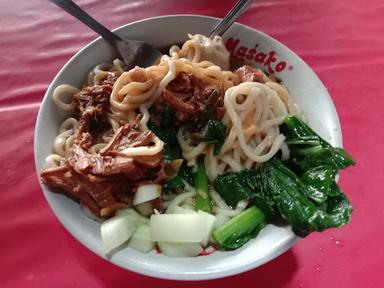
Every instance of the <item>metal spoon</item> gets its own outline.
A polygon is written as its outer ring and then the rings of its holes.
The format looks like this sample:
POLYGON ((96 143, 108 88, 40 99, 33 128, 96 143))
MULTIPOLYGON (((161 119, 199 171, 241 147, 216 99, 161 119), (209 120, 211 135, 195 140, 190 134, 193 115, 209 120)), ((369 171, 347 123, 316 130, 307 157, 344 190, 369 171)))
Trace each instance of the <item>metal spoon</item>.
POLYGON ((110 31, 105 27, 94 19, 71 0, 50 0, 55 4, 88 26, 101 36, 117 50, 129 69, 135 67, 136 65, 142 67, 147 67, 155 63, 157 59, 163 55, 160 51, 145 42, 136 40, 127 40, 123 39, 114 33, 110 31))
POLYGON ((217 35, 222 36, 235 21, 244 13, 253 0, 239 0, 235 5, 228 13, 211 31, 209 35, 210 39, 217 35))

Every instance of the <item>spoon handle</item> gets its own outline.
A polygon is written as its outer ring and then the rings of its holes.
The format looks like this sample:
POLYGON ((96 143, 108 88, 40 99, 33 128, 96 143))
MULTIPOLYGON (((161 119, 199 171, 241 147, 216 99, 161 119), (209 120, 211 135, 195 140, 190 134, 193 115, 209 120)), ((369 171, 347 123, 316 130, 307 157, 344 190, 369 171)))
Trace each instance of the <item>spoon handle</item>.
POLYGON ((98 22, 78 6, 77 4, 70 0, 50 0, 55 4, 85 24, 101 36, 108 42, 115 47, 117 42, 122 40, 121 38, 109 30, 104 26, 98 22))
POLYGON ((239 0, 235 5, 228 13, 212 30, 209 35, 210 39, 217 35, 221 36, 222 35, 226 32, 229 27, 244 13, 247 8, 252 2, 254 0, 239 0))

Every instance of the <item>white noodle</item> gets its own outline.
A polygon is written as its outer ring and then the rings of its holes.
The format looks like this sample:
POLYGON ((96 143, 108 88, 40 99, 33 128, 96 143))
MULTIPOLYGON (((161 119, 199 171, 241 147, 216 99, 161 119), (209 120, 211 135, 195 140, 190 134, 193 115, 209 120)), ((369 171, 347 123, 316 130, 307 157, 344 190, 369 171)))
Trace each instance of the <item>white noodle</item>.
POLYGON ((196 191, 189 191, 191 192, 186 192, 179 195, 174 198, 169 204, 167 209, 165 213, 173 213, 176 207, 178 206, 189 198, 193 197, 196 195, 196 191))
POLYGON ((65 111, 71 111, 75 108, 72 102, 73 95, 78 92, 79 92, 79 89, 71 85, 65 84, 63 84, 56 87, 53 93, 53 98, 52 96, 53 101, 56 105, 56 106, 65 111))
POLYGON ((63 158, 59 155, 55 154, 51 154, 45 159, 44 168, 46 169, 50 168, 59 167, 61 162, 63 158))

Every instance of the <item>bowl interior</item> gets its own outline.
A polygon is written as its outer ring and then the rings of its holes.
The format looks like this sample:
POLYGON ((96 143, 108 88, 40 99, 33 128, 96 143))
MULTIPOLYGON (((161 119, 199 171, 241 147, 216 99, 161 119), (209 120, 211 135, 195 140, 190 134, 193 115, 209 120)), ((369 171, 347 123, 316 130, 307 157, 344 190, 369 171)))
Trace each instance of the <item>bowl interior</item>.
MULTIPOLYGON (((236 251, 226 252, 216 252, 208 256, 192 258, 170 258, 155 252, 145 254, 128 248, 117 253, 108 261, 135 272, 159 278, 191 280, 218 278, 235 274, 252 269, 276 257, 287 250, 298 240, 289 227, 279 227, 269 224, 257 237, 236 251)), ((333 145, 341 146, 341 131, 336 111, 325 87, 311 69, 295 54, 285 46, 263 33, 239 24, 234 24, 223 37, 228 42, 235 53, 246 58, 251 49, 256 47, 256 53, 263 53, 267 55, 260 54, 258 66, 265 69, 269 66, 264 64, 271 52, 275 61, 270 60, 270 67, 276 71, 276 75, 283 80, 293 98, 302 108, 311 127, 333 145)), ((56 108, 50 98, 55 87, 65 83, 81 87, 89 70, 99 63, 113 60, 117 56, 103 39, 97 39, 78 52, 61 70, 51 84, 44 98, 38 115, 35 133, 35 158, 37 171, 41 170, 44 160, 50 153, 59 126, 65 115, 56 108)), ((162 47, 185 41, 188 33, 207 34, 218 20, 214 18, 189 15, 176 15, 147 19, 118 28, 114 31, 124 38, 143 40, 157 47, 162 47)), ((100 224, 89 219, 79 210, 79 205, 60 194, 50 192, 46 187, 42 186, 43 192, 53 211, 68 231, 84 245, 100 256, 105 258, 101 247, 99 229, 100 224)))

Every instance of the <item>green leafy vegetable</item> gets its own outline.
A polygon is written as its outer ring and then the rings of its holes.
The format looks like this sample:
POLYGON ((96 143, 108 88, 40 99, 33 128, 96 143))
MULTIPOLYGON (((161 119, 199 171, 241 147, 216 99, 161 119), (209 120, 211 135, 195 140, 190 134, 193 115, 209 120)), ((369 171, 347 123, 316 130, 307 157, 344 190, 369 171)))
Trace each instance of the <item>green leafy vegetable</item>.
POLYGON ((196 192, 195 204, 196 210, 201 210, 210 213, 212 209, 212 205, 210 196, 209 194, 208 181, 205 169, 205 166, 203 161, 199 159, 198 161, 197 170, 195 174, 194 182, 195 186, 196 192))
MULTIPOLYGON (((333 167, 337 171, 345 168, 351 165, 355 164, 351 157, 344 149, 340 148, 336 148, 330 147, 332 148, 322 148, 316 151, 307 154, 302 157, 295 157, 293 161, 297 167, 299 167, 300 171, 306 171, 311 168, 322 165, 328 165, 333 167)), ((290 147, 293 154, 298 153, 294 149, 290 147)))
POLYGON ((308 185, 307 190, 307 196, 317 203, 321 203, 327 200, 331 186, 334 181, 335 175, 335 170, 330 166, 318 166, 307 170, 304 174, 300 176, 300 180, 304 183, 308 185))
POLYGON ((283 132, 287 137, 287 144, 294 139, 301 141, 308 141, 309 139, 317 141, 322 147, 331 147, 331 145, 323 139, 307 125, 302 121, 295 116, 293 115, 288 115, 284 120, 284 124, 282 128, 283 132))
POLYGON ((252 206, 244 211, 240 214, 236 216, 226 223, 218 228, 213 232, 213 236, 220 245, 222 247, 229 250, 236 249, 240 247, 253 238, 258 234, 261 229, 265 227, 266 223, 265 216, 262 211, 255 206, 252 206))
MULTIPOLYGON (((148 128, 154 132, 164 143, 163 156, 165 160, 172 161, 178 159, 182 159, 182 155, 181 150, 179 143, 177 139, 177 128, 173 126, 175 117, 174 118, 175 112, 172 108, 168 106, 164 106, 160 116, 160 123, 157 124, 153 122, 148 122, 148 128)), ((187 166, 185 160, 180 167, 177 175, 173 178, 168 180, 163 186, 164 191, 169 193, 174 192, 178 192, 185 187, 184 180, 191 185, 193 185, 193 174, 191 168, 187 166)))
POLYGON ((172 108, 168 106, 164 106, 162 113, 161 125, 165 128, 173 126, 172 125, 174 120, 175 112, 172 108))
POLYGON ((177 131, 172 125, 174 118, 174 111, 170 106, 165 106, 161 114, 161 122, 158 124, 151 122, 148 123, 148 128, 158 137, 164 142, 163 154, 164 160, 174 160, 182 158, 181 151, 177 138, 177 131))
POLYGON ((163 188, 166 193, 179 192, 185 187, 184 181, 191 185, 193 185, 194 180, 194 176, 192 172, 192 169, 186 165, 186 161, 184 161, 182 165, 181 165, 177 174, 174 178, 171 179, 166 181, 166 182, 163 186, 163 188))
POLYGON ((148 122, 148 128, 158 137, 164 142, 163 152, 163 156, 165 160, 174 160, 182 158, 181 153, 181 149, 177 140, 177 136, 176 131, 172 130, 168 128, 163 128, 154 124, 154 123, 150 122, 149 124, 148 122))
POLYGON ((221 196, 226 202, 229 205, 235 208, 240 200, 246 199, 252 196, 254 190, 258 185, 259 177, 260 175, 254 170, 243 170, 239 172, 228 172, 218 176, 214 182, 214 186, 215 190, 219 192, 221 196))
POLYGON ((296 145, 300 147, 301 146, 305 148, 306 147, 316 146, 320 144, 318 137, 310 136, 303 136, 299 138, 287 138, 285 142, 289 145, 296 145))
POLYGON ((342 148, 334 148, 317 134, 306 124, 295 116, 289 116, 285 117, 284 124, 281 128, 284 135, 287 137, 286 142, 288 145, 292 156, 290 160, 290 164, 298 173, 303 173, 312 168, 323 165, 331 166, 337 171, 345 168, 355 163, 349 154, 342 148))
MULTIPOLYGON (((300 236, 305 236, 312 231, 321 231, 328 228, 341 226, 349 222, 352 209, 345 195, 341 193, 336 196, 329 197, 326 201, 326 205, 318 205, 307 196, 305 189, 309 188, 298 179, 292 171, 288 168, 279 160, 272 160, 268 162, 269 182, 270 191, 271 195, 281 216, 291 225, 294 232, 300 236)), ((337 185, 333 181, 332 186, 335 189, 337 185)))
POLYGON ((349 222, 350 220, 351 215, 352 211, 352 207, 350 203, 345 194, 341 191, 340 187, 335 183, 337 182, 333 182, 331 186, 331 192, 329 193, 328 204, 327 208, 326 209, 327 213, 333 215, 334 221, 334 222, 339 224, 342 223, 340 226, 345 224, 349 222))
POLYGON ((206 131, 202 139, 203 142, 213 143, 215 144, 214 151, 214 155, 218 155, 220 152, 221 148, 225 141, 226 135, 226 126, 221 122, 217 120, 208 120, 206 131))
POLYGON ((279 215, 286 220, 291 225, 294 232, 302 237, 313 231, 320 231, 332 227, 338 227, 349 222, 352 209, 347 199, 334 181, 334 169, 325 167, 311 170, 302 176, 302 180, 291 170, 279 160, 273 159, 265 163, 257 170, 246 170, 238 172, 232 172, 226 173, 216 178, 214 185, 215 189, 224 199, 229 204, 233 204, 243 199, 251 199, 268 217, 279 215), (321 185, 319 177, 323 178, 326 181, 321 185))

